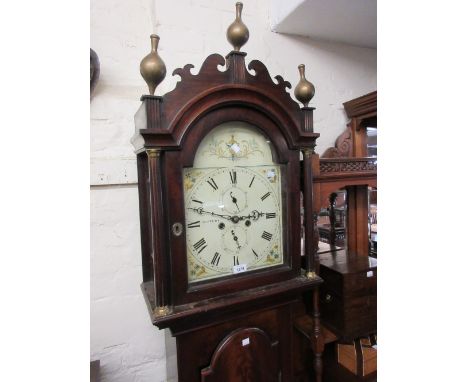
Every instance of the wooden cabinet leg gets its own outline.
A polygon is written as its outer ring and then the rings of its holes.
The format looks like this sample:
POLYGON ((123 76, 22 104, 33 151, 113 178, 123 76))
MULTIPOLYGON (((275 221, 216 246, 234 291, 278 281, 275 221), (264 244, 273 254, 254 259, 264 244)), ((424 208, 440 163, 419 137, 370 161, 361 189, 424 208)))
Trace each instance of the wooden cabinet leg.
POLYGON ((315 382, 322 382, 323 364, 322 358, 322 354, 324 349, 324 343, 323 334, 321 330, 320 320, 319 301, 319 292, 318 288, 315 288, 313 294, 313 310, 314 332, 312 341, 311 346, 314 357, 313 365, 315 374, 315 382))

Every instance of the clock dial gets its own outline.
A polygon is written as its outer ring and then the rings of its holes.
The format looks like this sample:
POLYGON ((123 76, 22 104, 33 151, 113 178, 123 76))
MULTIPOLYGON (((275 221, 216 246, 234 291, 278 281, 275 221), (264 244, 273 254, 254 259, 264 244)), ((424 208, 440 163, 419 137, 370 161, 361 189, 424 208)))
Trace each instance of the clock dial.
POLYGON ((235 166, 212 169, 201 169, 193 168, 185 170, 185 179, 190 179, 189 189, 185 196, 187 246, 189 254, 189 281, 195 281, 232 274, 234 265, 246 265, 247 271, 279 264, 283 262, 282 249, 282 223, 280 181, 280 166, 264 166, 242 167, 235 166))
POLYGON ((253 126, 240 122, 231 122, 216 127, 201 142, 194 159, 194 167, 184 169, 184 189, 186 236, 188 275, 189 282, 193 282, 231 275, 239 270, 248 271, 283 264, 283 243, 281 177, 281 167, 273 162, 272 149, 269 141, 253 126))

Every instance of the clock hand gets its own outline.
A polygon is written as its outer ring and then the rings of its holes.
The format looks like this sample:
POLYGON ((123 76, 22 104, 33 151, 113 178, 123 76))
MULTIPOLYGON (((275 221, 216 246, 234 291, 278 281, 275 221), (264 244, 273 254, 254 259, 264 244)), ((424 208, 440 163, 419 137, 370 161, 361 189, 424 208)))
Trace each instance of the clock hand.
POLYGON ((201 207, 196 208, 188 207, 188 209, 192 210, 200 214, 208 214, 213 216, 217 216, 228 220, 234 223, 238 223, 239 221, 249 219, 253 219, 254 221, 258 220, 261 216, 265 215, 267 213, 256 211, 258 210, 253 210, 249 215, 245 216, 239 216, 235 215, 233 216, 214 213, 215 212, 206 211, 201 207))
POLYGON ((240 210, 237 204, 237 200, 232 194, 232 190, 230 193, 231 198, 233 202, 236 206, 239 212, 240 212, 240 210))
POLYGON ((235 235, 234 230, 231 230, 231 234, 233 235, 233 240, 235 241, 238 248, 239 250, 241 247, 238 242, 238 237, 235 235))
POLYGON ((200 214, 209 214, 215 216, 221 217, 228 220, 232 221, 233 219, 234 218, 229 215, 225 215, 219 214, 212 212, 203 210, 203 208, 202 207, 194 208, 189 207, 188 209, 190 209, 200 214))
POLYGON ((257 211, 258 210, 253 210, 252 212, 252 216, 253 220, 257 220, 262 216, 265 214, 265 213, 257 211))
POLYGON ((260 212, 256 210, 253 210, 249 215, 245 216, 238 216, 238 218, 239 220, 252 219, 255 221, 259 219, 262 216, 266 214, 264 212, 260 212))

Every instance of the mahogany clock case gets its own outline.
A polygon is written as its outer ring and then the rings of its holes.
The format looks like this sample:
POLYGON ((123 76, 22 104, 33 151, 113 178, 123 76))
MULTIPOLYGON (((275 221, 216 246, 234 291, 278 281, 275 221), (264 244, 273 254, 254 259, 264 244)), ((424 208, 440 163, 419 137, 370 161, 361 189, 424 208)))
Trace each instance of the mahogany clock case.
POLYGON ((290 85, 277 75, 278 85, 273 82, 264 65, 258 61, 252 61, 248 67, 255 70, 254 76, 245 69, 244 52, 231 52, 225 59, 218 55, 211 55, 205 61, 198 75, 194 76, 185 68, 174 71, 183 78, 175 90, 162 97, 146 96, 142 98, 143 118, 135 117, 137 132, 132 140, 138 156, 141 230, 144 284, 154 279, 151 250, 148 244, 150 240, 150 217, 148 159, 145 150, 156 147, 161 150, 159 176, 161 180, 163 210, 159 224, 164 251, 168 256, 166 267, 161 274, 170 292, 169 301, 172 306, 182 305, 229 294, 274 283, 279 283, 301 276, 300 257, 300 173, 299 152, 302 147, 313 146, 319 134, 302 130, 301 111, 297 104, 283 88, 290 85), (283 225, 284 263, 278 266, 191 284, 188 283, 185 233, 175 236, 170 228, 176 223, 185 224, 183 180, 183 168, 192 166, 198 145, 209 132, 218 125, 237 120, 255 126, 272 144, 275 162, 282 166, 283 225), (227 63, 227 71, 221 72, 216 68, 221 64, 227 63))
POLYGON ((305 194, 307 205, 304 218, 305 231, 309 233, 305 246, 307 275, 301 268, 300 151, 307 152, 306 158, 304 187, 312 191, 312 152, 319 134, 313 132, 313 108, 301 108, 284 89, 292 86, 279 76, 273 81, 264 64, 255 60, 245 65, 245 53, 232 51, 225 58, 217 54, 208 56, 197 75, 190 73, 191 64, 173 72, 182 78, 174 90, 161 97, 142 96, 143 103, 135 117, 136 131, 132 141, 137 154, 143 275, 142 288, 153 323, 161 329, 168 328, 176 339, 178 381, 292 381, 296 373, 293 317, 303 313, 302 293, 314 289, 315 313, 312 346, 316 358, 314 364, 317 380, 321 380, 321 355, 320 324, 318 310, 318 287, 322 281, 317 275, 313 258, 314 222, 312 214, 312 192, 305 194), (281 167, 281 194, 283 222, 283 264, 213 279, 189 283, 187 260, 188 249, 185 232, 179 227, 186 227, 184 199, 184 168, 192 167, 200 143, 214 128, 228 122, 242 122, 253 126, 270 141, 274 162, 281 167), (251 341, 245 347, 241 342, 245 340, 251 341))

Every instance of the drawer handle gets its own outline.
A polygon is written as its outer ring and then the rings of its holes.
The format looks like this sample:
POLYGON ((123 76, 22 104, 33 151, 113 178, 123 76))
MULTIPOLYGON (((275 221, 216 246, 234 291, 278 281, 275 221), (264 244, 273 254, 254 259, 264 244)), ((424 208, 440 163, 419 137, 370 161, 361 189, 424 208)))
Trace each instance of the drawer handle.
POLYGON ((330 302, 332 300, 332 296, 330 294, 326 294, 325 298, 326 302, 330 302))

